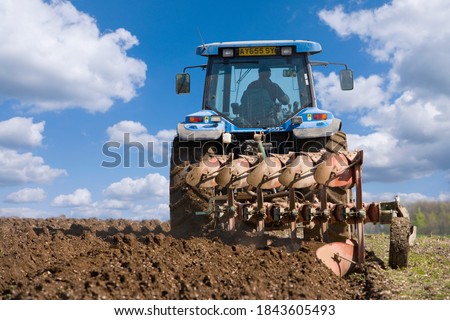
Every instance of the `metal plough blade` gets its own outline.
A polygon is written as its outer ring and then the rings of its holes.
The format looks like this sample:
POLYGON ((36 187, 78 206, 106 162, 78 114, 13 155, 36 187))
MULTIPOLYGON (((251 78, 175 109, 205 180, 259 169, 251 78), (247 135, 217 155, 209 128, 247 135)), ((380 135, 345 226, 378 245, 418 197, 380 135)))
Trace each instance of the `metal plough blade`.
POLYGON ((344 276, 351 271, 351 270, 357 263, 357 246, 349 243, 337 242, 333 242, 324 245, 317 250, 316 253, 317 258, 320 260, 330 269, 337 275, 341 277, 344 276))

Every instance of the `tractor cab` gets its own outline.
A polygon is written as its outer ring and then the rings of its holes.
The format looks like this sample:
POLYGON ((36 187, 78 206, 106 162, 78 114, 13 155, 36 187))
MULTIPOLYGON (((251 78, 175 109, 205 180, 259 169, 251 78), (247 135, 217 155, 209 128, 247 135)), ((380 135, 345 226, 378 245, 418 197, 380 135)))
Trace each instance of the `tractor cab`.
MULTIPOLYGON (((203 105, 205 109, 212 109, 238 127, 262 128, 279 126, 303 108, 311 107, 313 103, 310 77, 308 72, 305 54, 284 56, 274 54, 281 49, 274 47, 261 47, 251 50, 235 50, 238 56, 232 59, 216 56, 210 58, 203 105), (272 55, 252 56, 253 52, 263 52, 272 55)), ((287 52, 292 52, 292 47, 284 47, 287 52)))
MULTIPOLYGON (((316 107, 313 80, 309 56, 322 51, 320 44, 309 41, 250 41, 248 42, 236 42, 214 43, 197 47, 197 54, 208 57, 207 71, 203 103, 203 109, 213 111, 238 128, 269 128, 278 127, 299 113, 302 109, 316 107)), ((177 93, 183 93, 189 90, 186 86, 186 74, 177 76, 177 93)))

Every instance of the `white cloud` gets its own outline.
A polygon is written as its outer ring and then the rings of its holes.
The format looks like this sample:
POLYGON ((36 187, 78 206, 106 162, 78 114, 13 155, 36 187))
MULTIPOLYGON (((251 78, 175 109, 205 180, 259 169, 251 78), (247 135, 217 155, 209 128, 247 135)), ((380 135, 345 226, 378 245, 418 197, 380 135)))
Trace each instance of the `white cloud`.
POLYGON ((372 167, 380 168, 388 166, 392 163, 392 150, 394 150, 398 147, 398 143, 391 135, 384 133, 376 132, 366 136, 362 136, 353 134, 348 134, 347 137, 350 150, 356 149, 363 150, 365 158, 370 159, 372 167))
POLYGON ((450 133, 450 109, 443 106, 450 104, 450 96, 446 99, 424 99, 412 91, 405 91, 402 95, 391 104, 374 109, 360 120, 365 126, 372 127, 384 132, 388 132, 396 137, 400 140, 416 144, 432 143, 438 141, 440 142, 442 147, 448 145, 447 138, 450 133))
POLYGON ((122 210, 129 209, 131 206, 129 202, 115 199, 105 199, 99 203, 95 203, 98 208, 105 209, 122 210))
POLYGON ((357 35, 368 44, 368 52, 378 60, 389 61, 392 65, 392 82, 399 81, 400 88, 419 90, 430 97, 440 94, 447 95, 450 84, 450 77, 442 75, 442 70, 450 70, 450 44, 448 40, 450 36, 450 3, 446 0, 432 0, 425 2, 418 0, 395 0, 374 10, 362 10, 349 13, 345 13, 343 7, 339 6, 331 10, 322 10, 319 14, 320 18, 328 24, 341 36, 357 35))
POLYGON ((446 201, 444 199, 445 195, 436 197, 429 196, 419 193, 397 193, 387 192, 379 194, 375 194, 363 192, 363 196, 365 203, 376 202, 387 202, 394 201, 395 197, 398 196, 401 204, 406 205, 415 203, 419 201, 446 201))
POLYGON ((370 43, 369 51, 375 56, 381 59, 387 59, 400 50, 406 52, 408 48, 414 47, 430 40, 438 38, 442 41, 448 37, 449 31, 445 26, 448 26, 448 15, 450 11, 450 4, 445 0, 430 0, 425 3, 420 0, 393 0, 392 2, 375 9, 367 10, 362 10, 349 13, 345 13, 343 6, 338 6, 331 10, 322 10, 319 14, 320 18, 333 28, 340 36, 345 37, 355 34, 370 43))
MULTIPOLYGON (((418 102, 408 105, 403 105, 398 99, 394 104, 371 111, 362 119, 362 123, 376 129, 372 133, 365 135, 351 134, 347 135, 349 147, 364 150, 364 162, 365 178, 369 181, 398 181, 421 178, 431 175, 434 171, 446 171, 450 170, 448 159, 450 155, 450 144, 448 130, 446 126, 450 126, 450 119, 437 121, 436 118, 443 117, 432 104, 418 102)), ((400 96, 399 100, 405 99, 400 96)))
MULTIPOLYGON (((141 220, 152 219, 158 219, 161 221, 167 221, 169 218, 169 205, 165 202, 148 204, 148 202, 142 203, 136 203, 136 201, 132 201, 109 199, 98 202, 94 202, 88 205, 73 207, 71 207, 64 212, 64 215, 68 217, 85 218, 105 218, 141 220)), ((7 211, 14 213, 13 209, 7 211)), ((0 210, 0 216, 2 211, 0 210)))
POLYGON ((441 192, 438 197, 438 201, 450 201, 450 192, 441 192))
POLYGON ((0 121, 0 146, 12 148, 29 147, 36 147, 41 145, 43 138, 42 134, 44 130, 45 122, 33 123, 33 118, 15 117, 4 121, 0 121))
POLYGON ((157 173, 149 174, 145 177, 141 178, 133 179, 129 177, 124 178, 118 182, 113 183, 102 192, 109 198, 123 200, 135 200, 147 198, 147 199, 158 198, 167 198, 169 191, 169 181, 163 176, 157 173))
POLYGON ((29 218, 40 218, 52 216, 47 212, 49 211, 43 211, 25 207, 15 207, 13 208, 0 208, 0 217, 8 217, 29 218))
POLYGON ((161 141, 172 142, 174 138, 176 135, 176 130, 170 129, 172 130, 168 130, 164 129, 157 132, 156 137, 159 141, 161 141))
POLYGON ((384 79, 382 75, 372 75, 366 78, 357 79, 354 93, 347 96, 348 100, 342 99, 343 93, 338 93, 330 83, 336 76, 322 77, 322 87, 329 92, 318 97, 332 105, 343 104, 335 108, 341 112, 353 111, 353 107, 346 107, 350 103, 365 108, 365 114, 358 122, 368 129, 370 133, 363 135, 349 135, 349 144, 361 147, 365 152, 365 172, 370 180, 387 181, 397 181, 418 178, 437 172, 449 172, 450 138, 450 91, 450 77, 445 72, 450 69, 450 19, 450 2, 443 0, 432 0, 428 2, 417 0, 395 0, 376 9, 345 12, 343 5, 330 10, 322 10, 319 14, 320 18, 337 32, 342 37, 358 36, 367 45, 368 51, 376 61, 384 61, 390 65, 390 70, 384 79))
POLYGON ((169 205, 166 203, 161 203, 154 206, 142 205, 138 205, 134 206, 133 211, 133 219, 140 220, 147 219, 150 217, 153 219, 157 219, 161 221, 168 221, 170 216, 169 211, 170 213, 169 205))
POLYGON ((110 140, 120 142, 122 145, 124 141, 124 134, 126 133, 130 134, 130 141, 135 141, 147 146, 150 136, 148 133, 147 128, 139 122, 125 120, 111 126, 107 128, 107 133, 110 140))
POLYGON ((127 102, 136 96, 136 89, 142 86, 145 80, 146 66, 144 62, 127 56, 127 50, 138 44, 137 38, 122 28, 102 34, 99 30, 94 19, 86 14, 79 11, 68 1, 53 0, 49 2, 41 0, 2 0, 0 4, 0 68, 0 96, 20 101, 22 105, 31 106, 38 110, 57 110, 75 107, 81 107, 91 112, 108 110, 117 98, 127 102))
POLYGON ((43 201, 46 197, 46 195, 45 191, 41 188, 25 188, 13 193, 11 193, 7 196, 5 201, 7 202, 16 203, 24 203, 39 202, 43 201))
MULTIPOLYGON (((93 201, 91 192, 85 188, 80 188, 69 194, 62 194, 57 196, 52 200, 51 205, 59 209, 48 210, 44 212, 28 208, 0 208, 0 216, 36 217, 55 216, 63 214, 67 217, 86 218, 107 218, 140 220, 147 219, 157 219, 164 221, 169 220, 169 207, 168 203, 169 183, 166 178, 158 174, 150 174, 145 177, 135 179, 129 178, 125 178, 107 187, 103 192, 106 198, 98 201, 93 201)), ((45 192, 39 188, 33 189, 29 188, 25 188, 7 196, 7 202, 16 203, 20 203, 38 201, 40 196, 45 199, 45 192)))
POLYGON ((54 198, 52 202, 52 205, 58 207, 78 207, 87 206, 91 204, 91 194, 89 190, 84 188, 75 190, 72 194, 62 195, 60 195, 54 198))
POLYGON ((157 173, 155 174, 149 174, 142 178, 135 179, 128 177, 123 179, 108 186, 103 192, 106 199, 83 206, 72 209, 70 214, 79 217, 110 217, 136 220, 153 219, 157 219, 164 221, 169 220, 169 207, 168 203, 169 183, 166 178, 157 173))
POLYGON ((60 176, 66 174, 66 171, 61 169, 54 169, 44 163, 43 157, 33 156, 31 152, 23 153, 19 153, 14 150, 0 148, 0 186, 7 185, 12 185, 31 182, 42 183, 48 183, 60 176))
POLYGON ((171 143, 173 139, 176 134, 176 130, 162 130, 158 132, 154 135, 149 134, 148 129, 143 125, 139 122, 125 120, 117 123, 112 126, 107 128, 107 132, 110 141, 114 141, 119 142, 123 146, 125 139, 125 134, 129 134, 129 142, 137 142, 141 144, 146 148, 148 147, 149 143, 153 144, 155 152, 161 151, 161 147, 162 143, 171 143))
POLYGON ((344 91, 340 89, 339 80, 339 76, 333 72, 327 76, 317 71, 314 75, 316 82, 317 97, 325 109, 338 113, 352 112, 370 109, 377 108, 387 102, 389 96, 383 88, 383 78, 377 75, 372 75, 367 78, 361 77, 357 77, 355 80, 354 90, 350 91, 344 91))
MULTIPOLYGON (((112 126, 107 128, 107 133, 109 137, 107 148, 109 153, 116 153, 115 157, 119 157, 118 152, 123 151, 121 158, 123 167, 128 167, 132 165, 131 162, 136 163, 141 167, 151 166, 152 167, 166 167, 169 163, 169 158, 170 146, 176 133, 176 130, 160 130, 154 135, 150 134, 145 126, 139 122, 123 120, 117 123, 112 126), (139 159, 134 161, 134 156, 139 159), (115 145, 111 144, 112 141, 115 145)), ((113 165, 111 162, 105 161, 109 165, 113 165)), ((119 165, 114 162, 114 165, 119 165)))

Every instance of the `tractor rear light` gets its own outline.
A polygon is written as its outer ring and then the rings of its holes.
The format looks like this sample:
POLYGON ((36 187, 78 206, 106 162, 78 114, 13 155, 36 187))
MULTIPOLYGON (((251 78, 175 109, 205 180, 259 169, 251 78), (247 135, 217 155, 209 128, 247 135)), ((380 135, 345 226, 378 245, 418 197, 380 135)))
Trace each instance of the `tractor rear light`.
POLYGON ((186 122, 193 123, 199 123, 203 122, 203 117, 199 116, 190 116, 189 118, 188 116, 188 121, 186 122))
POLYGON ((327 114, 325 113, 317 113, 313 115, 313 119, 316 120, 327 120, 327 114))
POLYGON ((292 47, 281 47, 281 55, 284 56, 288 55, 292 55, 292 47))
POLYGON ((223 57, 233 57, 234 55, 234 50, 229 48, 227 49, 223 49, 222 54, 223 57))
POLYGON ((222 117, 217 115, 213 115, 212 117, 211 115, 211 122, 215 123, 220 122, 221 122, 222 118, 222 117))

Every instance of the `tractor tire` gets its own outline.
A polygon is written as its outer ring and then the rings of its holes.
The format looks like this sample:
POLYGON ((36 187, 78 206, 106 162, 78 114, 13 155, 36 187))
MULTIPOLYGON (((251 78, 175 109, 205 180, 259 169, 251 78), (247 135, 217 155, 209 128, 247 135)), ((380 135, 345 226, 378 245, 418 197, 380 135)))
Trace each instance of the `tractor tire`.
POLYGON ((396 217, 391 220, 390 235, 389 260, 389 265, 392 269, 405 268, 407 267, 409 247, 410 223, 409 218, 403 217, 396 217))
POLYGON ((342 131, 339 131, 334 134, 328 138, 325 147, 326 151, 331 152, 345 151, 348 150, 347 142, 346 133, 342 131))
POLYGON ((195 146, 191 143, 180 143, 176 137, 173 142, 172 149, 170 176, 170 219, 171 233, 176 236, 184 236, 201 234, 202 230, 207 226, 210 221, 210 216, 198 215, 196 213, 208 211, 208 200, 211 195, 206 191, 192 187, 186 183, 186 177, 190 170, 190 165, 196 162, 195 155, 195 146))

